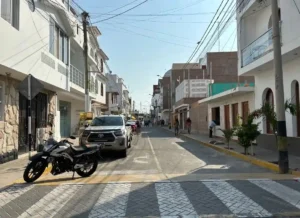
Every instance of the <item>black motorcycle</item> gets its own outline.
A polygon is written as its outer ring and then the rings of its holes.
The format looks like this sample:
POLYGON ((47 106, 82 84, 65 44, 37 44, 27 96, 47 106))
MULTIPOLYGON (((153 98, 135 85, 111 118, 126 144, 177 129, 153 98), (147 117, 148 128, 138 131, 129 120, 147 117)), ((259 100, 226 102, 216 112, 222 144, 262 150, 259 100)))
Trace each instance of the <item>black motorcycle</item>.
MULTIPOLYGON (((25 170, 23 176, 24 180, 28 183, 34 182, 36 180, 41 176, 46 168, 51 162, 52 166, 51 175, 57 175, 66 172, 73 172, 73 179, 75 172, 82 177, 88 177, 92 175, 96 170, 98 165, 98 161, 100 157, 100 151, 102 146, 101 144, 90 147, 77 146, 73 146, 73 144, 67 140, 63 140, 58 142, 51 138, 52 134, 50 134, 50 138, 46 141, 43 151, 36 154, 30 158, 30 161, 25 170)), ((76 139, 76 137, 70 135, 70 139, 76 139)))

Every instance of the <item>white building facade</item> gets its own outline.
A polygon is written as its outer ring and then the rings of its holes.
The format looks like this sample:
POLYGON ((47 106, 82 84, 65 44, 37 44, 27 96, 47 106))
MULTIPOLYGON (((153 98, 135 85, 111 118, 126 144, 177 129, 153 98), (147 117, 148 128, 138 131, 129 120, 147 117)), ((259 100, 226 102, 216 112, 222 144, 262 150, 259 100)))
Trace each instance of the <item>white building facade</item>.
MULTIPOLYGON (((237 14, 238 26, 238 49, 239 59, 238 70, 239 76, 244 76, 251 75, 255 76, 255 108, 260 108, 264 102, 268 102, 272 104, 276 107, 275 102, 275 74, 273 64, 272 24, 271 13, 271 0, 261 1, 248 0, 243 3, 239 9, 237 14)), ((300 1, 291 1, 279 0, 279 10, 278 12, 280 19, 283 71, 284 95, 285 100, 290 100, 299 107, 299 89, 300 75, 299 71, 300 59, 300 30, 298 26, 300 19, 299 13, 297 9, 300 5, 300 1)), ((286 111, 287 133, 287 137, 300 137, 300 115, 293 116, 286 111)), ((267 121, 259 120, 260 124, 260 129, 263 134, 271 134, 272 132, 270 125, 267 121)), ((240 4, 239 0, 236 4, 240 4)))
MULTIPOLYGON (((28 151, 28 139, 27 135, 28 129, 27 117, 28 109, 28 103, 26 97, 18 93, 18 86, 23 79, 30 74, 40 81, 45 86, 32 101, 32 129, 34 149, 48 135, 49 131, 53 131, 56 139, 69 136, 77 132, 80 112, 84 111, 84 79, 83 38, 82 25, 74 8, 66 1, 22 1, 16 0, 10 1, 0 0, 1 9, 0 16, 0 26, 2 39, 0 43, 0 75, 1 91, 0 96, 1 100, 0 109, 0 155, 13 151, 21 153, 28 151)), ((106 98, 105 91, 106 83, 105 70, 102 63, 109 59, 101 49, 96 38, 101 34, 97 27, 88 27, 89 57, 90 83, 90 109, 97 113, 105 107, 106 98)))
POLYGON ((130 116, 131 109, 131 105, 129 99, 130 99, 129 95, 129 91, 123 79, 121 78, 116 74, 107 73, 106 76, 108 80, 107 85, 106 95, 107 97, 107 106, 108 108, 106 113, 109 114, 122 114, 126 116, 130 116))

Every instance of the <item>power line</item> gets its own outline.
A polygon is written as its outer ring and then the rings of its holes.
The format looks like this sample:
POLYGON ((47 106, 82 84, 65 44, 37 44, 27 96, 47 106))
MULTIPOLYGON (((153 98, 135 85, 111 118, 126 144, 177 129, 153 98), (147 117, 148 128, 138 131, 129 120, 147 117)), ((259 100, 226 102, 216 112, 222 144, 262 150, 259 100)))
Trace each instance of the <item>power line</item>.
POLYGON ((122 12, 113 16, 100 20, 99 20, 95 22, 94 23, 94 24, 97 23, 101 22, 114 18, 123 14, 134 9, 147 2, 149 0, 146 0, 142 2, 137 5, 133 6, 135 7, 129 8, 129 9, 122 12))
MULTIPOLYGON (((133 4, 135 2, 140 0, 133 0, 135 1, 131 1, 131 2, 117 8, 106 13, 107 14, 111 13, 118 10, 128 6, 129 5, 133 4)), ((97 18, 102 16, 104 15, 100 15, 98 16, 94 17, 97 18)))
MULTIPOLYGON (((192 13, 178 14, 128 14, 123 16, 141 17, 150 17, 155 16, 153 17, 166 16, 187 16, 204 15, 213 14, 216 12, 200 12, 196 13, 192 13)), ((108 16, 108 15, 111 16, 118 15, 116 14, 103 14, 102 17, 103 15, 108 16)))
POLYGON ((234 44, 237 38, 237 34, 236 34, 232 44, 230 52, 231 50, 232 52, 232 50, 234 46, 234 44))
MULTIPOLYGON (((218 13, 221 8, 222 4, 223 4, 224 0, 222 0, 222 1, 215 14, 210 23, 205 32, 202 36, 200 40, 197 44, 197 45, 189 58, 187 62, 183 67, 182 69, 186 69, 185 68, 187 65, 194 57, 200 48, 203 43, 203 39, 207 32, 207 31, 211 31, 209 29, 212 24, 214 25, 215 22, 213 22, 218 13)), ((226 6, 226 4, 230 1, 228 0, 226 1, 228 2, 224 5, 226 6)), ((216 21, 218 19, 217 17, 216 21)))
POLYGON ((235 27, 233 30, 233 31, 224 45, 221 50, 223 50, 226 46, 236 31, 235 27))
MULTIPOLYGON (((140 29, 155 33, 159 33, 160 34, 174 37, 183 39, 187 41, 189 41, 189 42, 194 44, 195 43, 190 40, 190 39, 183 37, 182 37, 175 35, 162 32, 158 31, 155 31, 150 29, 144 28, 134 25, 124 23, 116 22, 116 24, 122 24, 127 25, 140 29)), ((113 23, 107 23, 110 24, 115 24, 113 23)))
MULTIPOLYGON (((166 43, 175 45, 183 47, 187 47, 191 48, 192 47, 180 44, 167 41, 157 38, 142 34, 136 32, 120 27, 117 28, 115 27, 116 26, 110 25, 114 27, 117 29, 121 29, 125 31, 125 32, 129 32, 135 34, 135 35, 139 35, 144 37, 152 39, 166 43)), ((113 30, 115 30, 114 28, 113 30)))

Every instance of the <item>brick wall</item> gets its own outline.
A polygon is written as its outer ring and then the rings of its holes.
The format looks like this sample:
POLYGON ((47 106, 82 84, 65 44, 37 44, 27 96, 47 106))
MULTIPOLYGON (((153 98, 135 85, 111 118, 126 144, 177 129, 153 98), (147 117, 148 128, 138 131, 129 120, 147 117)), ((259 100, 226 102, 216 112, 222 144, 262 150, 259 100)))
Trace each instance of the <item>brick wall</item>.
POLYGON ((171 104, 170 95, 170 77, 162 77, 164 78, 159 81, 160 82, 163 89, 163 110, 165 109, 169 109, 171 104))
POLYGON ((208 134, 208 122, 207 115, 208 117, 208 112, 207 110, 208 106, 206 103, 200 104, 197 103, 199 102, 196 102, 192 104, 190 110, 190 118, 192 121, 192 131, 195 132, 202 134, 208 134))

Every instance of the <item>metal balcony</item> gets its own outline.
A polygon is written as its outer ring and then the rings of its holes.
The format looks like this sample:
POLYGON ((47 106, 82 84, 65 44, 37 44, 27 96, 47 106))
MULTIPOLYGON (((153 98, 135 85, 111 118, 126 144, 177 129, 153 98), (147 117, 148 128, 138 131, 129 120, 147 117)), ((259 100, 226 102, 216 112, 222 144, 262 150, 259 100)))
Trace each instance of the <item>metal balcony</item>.
POLYGON ((70 81, 75 84, 81 87, 82 88, 84 88, 84 73, 82 72, 72 65, 70 65, 70 81))
MULTIPOLYGON (((244 67, 250 64, 261 57, 265 55, 273 50, 272 38, 273 36, 273 29, 271 28, 268 30, 254 41, 241 51, 241 57, 242 55, 241 62, 241 66, 244 67)), ((281 27, 280 30, 281 32, 281 27)))

